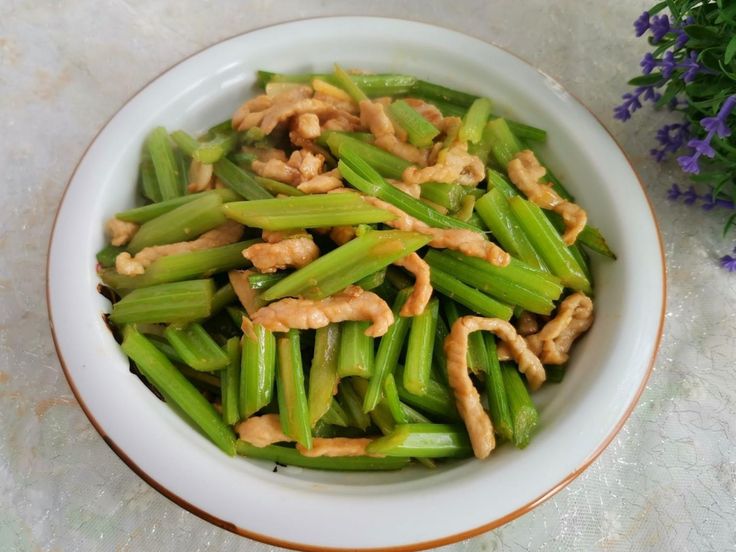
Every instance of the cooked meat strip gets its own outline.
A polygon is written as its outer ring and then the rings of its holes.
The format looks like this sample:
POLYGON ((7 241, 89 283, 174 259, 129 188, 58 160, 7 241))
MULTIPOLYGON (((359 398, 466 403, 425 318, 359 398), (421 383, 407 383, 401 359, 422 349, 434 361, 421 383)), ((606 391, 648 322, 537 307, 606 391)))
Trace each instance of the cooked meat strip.
POLYGON ((364 100, 359 103, 361 124, 369 129, 375 137, 375 145, 415 164, 426 165, 428 151, 418 148, 399 139, 395 128, 385 111, 384 105, 378 102, 369 100, 364 100))
POLYGON ((419 199, 421 195, 421 186, 417 184, 410 184, 399 180, 391 179, 387 179, 388 182, 395 187, 400 190, 416 199, 419 199))
POLYGON ((285 237, 279 242, 260 243, 252 245, 243 251, 243 256, 251 261, 254 267, 263 273, 271 273, 288 268, 301 268, 318 258, 320 253, 318 248, 309 234, 304 233, 285 237))
POLYGON ((261 324, 271 331, 286 332, 291 328, 304 329, 315 329, 323 327, 333 322, 340 322, 350 320, 370 320, 373 324, 366 330, 365 335, 373 337, 383 336, 394 320, 390 307, 378 295, 364 290, 357 286, 350 286, 341 292, 321 300, 315 300, 288 298, 272 303, 256 312, 252 317, 252 322, 261 324))
POLYGON ((587 224, 587 213, 578 205, 568 201, 559 196, 550 183, 540 183, 539 180, 546 175, 546 169, 540 164, 532 150, 525 150, 516 154, 514 158, 508 163, 507 170, 510 179, 530 200, 541 208, 554 211, 561 215, 565 223, 566 230, 563 235, 563 239, 567 245, 571 245, 576 241, 577 237, 587 224))
POLYGON ((312 449, 307 449, 300 444, 295 445, 300 454, 307 457, 346 457, 363 456, 382 457, 382 455, 375 455, 367 454, 366 447, 374 440, 370 438, 351 438, 336 437, 332 438, 312 438, 312 449))
POLYGON ((272 159, 276 159, 285 163, 287 160, 287 156, 283 150, 276 148, 267 148, 244 146, 241 151, 255 155, 258 161, 266 162, 272 159))
POLYGON ((262 448, 280 442, 290 442, 294 440, 286 435, 282 431, 279 414, 267 414, 259 416, 253 416, 241 422, 235 427, 240 439, 249 443, 256 447, 262 448))
POLYGON ((337 245, 343 245, 356 237, 354 226, 338 226, 330 229, 329 236, 337 245))
POLYGON ((321 132, 319 117, 313 113, 304 113, 295 118, 294 130, 298 135, 305 139, 313 139, 320 136, 321 132))
POLYGON ((478 330, 490 331, 507 343, 522 372, 526 375, 532 389, 538 388, 545 379, 544 369, 538 358, 530 351, 522 337, 518 336, 512 325, 500 319, 471 316, 463 316, 453 324, 450 333, 445 340, 444 347, 447 360, 448 382, 454 393, 458 410, 467 428, 475 456, 480 459, 487 457, 495 447, 495 439, 491 421, 481 404, 479 395, 468 374, 467 356, 468 350, 468 334, 478 330))
MULTIPOLYGON (((574 341, 592 326, 594 315, 594 308, 592 300, 581 292, 576 292, 567 297, 560 303, 555 317, 548 321, 540 331, 526 336, 526 341, 529 347, 540 359, 545 364, 564 364, 569 358, 569 352, 574 341)), ((509 352, 507 348, 499 345, 498 353, 501 360, 509 358, 509 352)))
POLYGON ((105 229, 110 239, 110 243, 114 246, 121 246, 127 244, 135 235, 139 228, 138 224, 121 220, 115 217, 111 217, 106 223, 105 229))
POLYGON ((143 274, 148 266, 160 257, 194 251, 209 249, 226 245, 237 242, 242 236, 244 229, 242 225, 233 221, 229 221, 203 234, 198 239, 162 245, 147 247, 143 249, 134 256, 127 252, 122 252, 116 257, 115 264, 118 273, 133 276, 143 274))
POLYGON ((318 194, 325 193, 343 187, 343 183, 338 169, 333 169, 333 170, 320 174, 308 180, 301 182, 297 187, 299 190, 307 194, 318 194))
POLYGON ((430 266, 415 252, 393 263, 395 265, 404 268, 415 276, 415 283, 412 292, 400 311, 400 315, 407 317, 416 316, 423 313, 431 297, 433 289, 430 282, 430 266))
POLYGON ((463 229, 440 229, 431 227, 409 215, 393 205, 371 196, 362 196, 366 202, 395 214, 398 218, 384 223, 398 230, 419 232, 432 237, 429 246, 437 248, 445 248, 455 250, 467 255, 482 258, 497 266, 506 266, 510 261, 510 256, 497 245, 487 240, 481 233, 463 229))
POLYGON ((188 193, 194 193, 203 191, 211 188, 213 184, 213 165, 201 163, 195 159, 192 159, 189 171, 189 183, 187 189, 188 193))
POLYGON ((446 151, 439 153, 436 164, 422 168, 412 166, 405 169, 402 175, 402 181, 412 184, 421 184, 427 182, 434 182, 457 183, 465 185, 475 185, 485 178, 485 168, 482 161, 476 156, 469 154, 467 150, 467 144, 458 142, 449 147, 446 151))
POLYGON ((290 165, 283 161, 274 158, 265 162, 258 160, 253 161, 251 165, 252 170, 257 174, 263 177, 269 178, 294 185, 298 184, 301 179, 301 175, 298 169, 290 165))

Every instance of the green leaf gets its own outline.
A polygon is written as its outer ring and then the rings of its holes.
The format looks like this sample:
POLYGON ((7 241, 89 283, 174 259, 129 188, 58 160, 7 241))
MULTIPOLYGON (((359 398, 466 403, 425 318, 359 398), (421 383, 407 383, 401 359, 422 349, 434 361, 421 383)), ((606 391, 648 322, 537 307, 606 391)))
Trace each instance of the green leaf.
POLYGON ((681 81, 670 81, 665 90, 662 96, 655 104, 655 108, 660 108, 668 104, 677 94, 683 90, 684 86, 681 81))
POLYGON ((714 27, 698 25, 689 25, 683 28, 688 36, 693 39, 709 42, 716 42, 720 41, 719 30, 718 28, 714 27))
POLYGON ((726 236, 728 232, 731 228, 732 227, 736 226, 736 213, 733 213, 728 219, 724 227, 723 234, 724 238, 726 236))
POLYGON ((665 1, 661 1, 653 6, 647 10, 650 15, 650 16, 656 14, 666 7, 667 7, 667 2, 665 1))
POLYGON ((631 79, 628 81, 628 85, 633 86, 648 86, 656 84, 664 81, 660 73, 655 73, 647 75, 641 75, 631 79))
POLYGON ((730 40, 726 48, 724 56, 724 60, 725 64, 730 64, 736 54, 736 34, 730 40))
POLYGON ((736 4, 735 4, 720 10, 718 17, 715 19, 715 23, 722 23, 726 22, 733 21, 736 14, 736 4))

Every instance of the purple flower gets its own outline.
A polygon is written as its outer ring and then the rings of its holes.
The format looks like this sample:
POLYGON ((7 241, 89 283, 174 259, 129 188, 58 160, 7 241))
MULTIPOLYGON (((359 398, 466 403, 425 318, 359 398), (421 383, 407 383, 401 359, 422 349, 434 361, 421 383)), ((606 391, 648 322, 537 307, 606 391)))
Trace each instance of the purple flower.
POLYGON ((692 148, 700 155, 704 155, 712 159, 715 155, 715 151, 706 139, 701 140, 695 139, 690 140, 687 145, 692 148))
POLYGON ((697 54, 695 51, 691 51, 689 57, 684 59, 683 63, 678 65, 679 68, 686 69, 685 73, 683 75, 683 81, 687 83, 692 82, 697 74, 701 70, 701 66, 697 63, 697 54))
POLYGON ((694 174, 698 174, 700 171, 698 160, 700 154, 695 153, 691 156, 681 156, 676 159, 681 168, 684 172, 694 174))
POLYGON ((663 161, 669 153, 673 153, 680 149, 686 142, 690 135, 689 130, 689 123, 680 124, 676 123, 675 124, 665 125, 658 130, 656 134, 656 139, 662 147, 659 149, 654 149, 650 150, 650 154, 659 162, 663 161))
POLYGON ((642 107, 641 99, 655 101, 662 96, 654 90, 654 86, 642 86, 635 88, 632 92, 622 95, 623 103, 614 108, 614 118, 623 121, 630 119, 632 113, 633 113, 642 107))
MULTIPOLYGON (((726 255, 720 258, 720 266, 725 269, 729 272, 736 272, 736 259, 730 255, 726 255)), ((736 253, 736 248, 734 248, 733 253, 736 253)))
POLYGON ((667 195, 668 199, 674 201, 678 200, 681 195, 682 195, 682 191, 677 183, 673 183, 670 189, 668 190, 667 195))
POLYGON ((670 30, 670 21, 667 15, 653 16, 650 21, 650 28, 652 32, 652 42, 655 44, 661 41, 661 40, 670 30))
POLYGON ((669 79, 674 71, 677 67, 677 63, 674 57, 674 53, 671 51, 667 51, 658 65, 661 67, 662 73, 663 78, 669 79))
POLYGON ((649 74, 658 64, 658 60, 649 52, 647 52, 642 60, 640 61, 640 65, 642 69, 643 74, 649 74))
POLYGON ((684 203, 687 205, 693 205, 697 199, 701 198, 700 197, 695 190, 693 186, 691 186, 683 193, 684 203))
POLYGON ((650 25, 650 17, 648 11, 644 11, 636 20, 633 25, 634 25, 636 36, 640 37, 649 29, 650 25))
POLYGON ((717 135, 721 138, 725 138, 731 135, 731 130, 726 124, 726 120, 735 106, 736 106, 736 96, 733 95, 728 97, 721 107, 718 113, 715 117, 708 117, 701 120, 701 126, 707 131, 709 135, 717 135))
POLYGON ((687 34, 684 30, 680 28, 675 31, 676 35, 676 39, 674 45, 675 49, 680 49, 684 47, 687 42, 688 42, 689 38, 687 34))

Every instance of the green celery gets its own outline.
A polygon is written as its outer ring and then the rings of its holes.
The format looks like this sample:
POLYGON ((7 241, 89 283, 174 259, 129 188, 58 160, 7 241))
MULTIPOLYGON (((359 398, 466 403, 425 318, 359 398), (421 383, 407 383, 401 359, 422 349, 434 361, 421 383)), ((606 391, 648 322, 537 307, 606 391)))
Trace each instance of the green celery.
POLYGON ((374 454, 379 454, 389 457, 442 458, 446 457, 463 458, 472 456, 472 450, 468 436, 464 427, 458 425, 440 424, 398 424, 391 434, 374 440, 367 448, 367 452, 374 454))
POLYGON ((194 239, 201 234, 226 222, 226 218, 222 212, 223 199, 218 195, 204 195, 193 201, 182 205, 142 224, 130 242, 128 248, 131 253, 136 253, 146 247, 157 245, 161 245, 194 239))
POLYGON ((279 411, 282 429, 284 433, 309 450, 312 445, 312 438, 302 364, 299 331, 292 329, 286 334, 280 334, 276 340, 277 353, 278 357, 277 366, 277 390, 279 411))
POLYGON ((387 110, 393 121, 406 131, 409 142, 415 146, 421 148, 425 148, 431 146, 435 137, 440 134, 440 130, 433 125, 418 112, 403 100, 396 100, 388 106, 387 110))
POLYGON ((291 274, 261 294, 264 300, 271 301, 288 296, 300 296, 311 299, 317 299, 327 297, 337 292, 399 259, 404 257, 428 243, 429 237, 416 233, 391 230, 387 231, 371 231, 346 243, 291 274))
POLYGON ((178 168, 168 134, 164 127, 156 127, 148 136, 146 143, 147 150, 152 161, 162 199, 166 200, 183 195, 179 182, 178 168))
POLYGON ((253 336, 243 335, 242 342, 243 351, 241 364, 239 404, 240 412, 243 418, 247 418, 260 410, 272 401, 274 381, 276 372, 276 340, 273 333, 260 324, 253 324, 253 336))
POLYGON ((235 425, 240 419, 240 415, 238 404, 241 355, 241 352, 238 338, 234 337, 226 341, 225 348, 229 362, 226 368, 220 371, 221 387, 221 404, 223 421, 229 425, 235 425))
POLYGON ((504 361, 501 365, 502 375, 507 395, 510 412, 513 423, 513 444, 518 448, 524 449, 529 443, 532 433, 538 424, 539 416, 536 408, 519 373, 515 364, 504 361))
POLYGON ((460 303, 482 316, 498 318, 505 320, 509 320, 513 312, 512 308, 459 281, 455 277, 448 273, 433 267, 430 274, 431 283, 436 290, 447 297, 460 303))
POLYGON ((403 386, 410 392, 416 395, 422 396, 426 394, 430 378, 432 363, 432 355, 436 331, 439 308, 439 302, 437 298, 432 298, 423 313, 413 317, 409 334, 403 378, 403 386))
POLYGON ((365 202, 357 194, 345 193, 343 194, 318 194, 278 199, 269 199, 228 203, 222 208, 226 216, 248 226, 270 230, 285 230, 297 228, 311 228, 331 226, 341 226, 385 222, 395 219, 394 215, 385 210, 374 207, 365 202))
POLYGON ((131 292, 114 305, 109 319, 116 324, 141 323, 179 323, 209 317, 211 310, 211 302, 214 291, 213 280, 207 279, 157 285, 135 290, 131 292))
POLYGON ((231 456, 235 454, 235 437, 232 429, 223 422, 220 416, 214 408, 191 383, 187 380, 155 346, 132 326, 126 326, 122 346, 123 351, 133 360, 142 374, 167 396, 170 400, 222 450, 231 456))
POLYGON ((358 376, 369 379, 373 373, 374 363, 374 338, 365 335, 365 331, 372 323, 368 321, 346 321, 341 324, 340 340, 337 372, 339 377, 358 376))
POLYGON ((481 141, 482 135, 492 109, 491 101, 487 98, 477 98, 471 105, 464 117, 462 126, 459 131, 459 139, 464 142, 477 143, 481 141))
POLYGON ((230 188, 247 200, 252 200, 269 199, 273 197, 253 176, 228 159, 224 158, 214 164, 214 173, 218 177, 230 188))
POLYGON ((228 356, 217 344, 202 326, 198 323, 192 323, 182 327, 171 325, 164 330, 164 335, 183 362, 192 368, 199 371, 215 371, 225 368, 229 362, 228 356))
POLYGON ((308 403, 310 426, 314 427, 318 421, 325 416, 334 402, 333 397, 334 391, 338 382, 337 369, 340 339, 340 324, 331 324, 325 327, 317 329, 315 335, 314 353, 309 374, 308 403))

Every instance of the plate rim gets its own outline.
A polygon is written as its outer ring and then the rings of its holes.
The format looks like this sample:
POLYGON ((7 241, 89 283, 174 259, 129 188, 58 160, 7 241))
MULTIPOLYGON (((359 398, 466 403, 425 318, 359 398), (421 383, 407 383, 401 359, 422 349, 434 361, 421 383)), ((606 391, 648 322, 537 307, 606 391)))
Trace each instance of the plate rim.
POLYGON ((448 545, 476 536, 499 527, 529 512, 570 484, 594 462, 610 444, 632 414, 652 374, 663 338, 667 303, 667 266, 662 232, 652 203, 639 173, 621 145, 608 128, 592 110, 556 78, 519 55, 492 41, 444 26, 407 18, 358 15, 332 15, 290 19, 260 26, 228 36, 206 45, 168 66, 143 84, 122 103, 99 128, 82 152, 67 181, 55 212, 46 253, 45 290, 47 313, 54 348, 66 380, 76 400, 93 427, 115 454, 135 473, 156 491, 182 508, 210 523, 235 534, 267 544, 295 550, 340 552, 351 550, 355 548, 315 546, 281 539, 242 528, 233 523, 214 516, 177 495, 144 471, 106 433, 82 399, 61 352, 55 329, 51 306, 50 281, 50 258, 60 212, 67 198, 68 192, 82 162, 101 134, 125 107, 153 83, 173 69, 201 53, 230 40, 261 30, 299 22, 340 19, 363 19, 405 22, 427 26, 473 38, 504 52, 546 78, 550 79, 591 115, 610 138, 622 155, 634 175, 646 201, 656 233, 662 272, 662 291, 661 308, 654 346, 644 375, 628 406, 611 431, 596 448, 579 466, 550 488, 535 498, 505 515, 474 528, 435 539, 397 546, 360 548, 365 551, 386 552, 410 552, 448 545))

